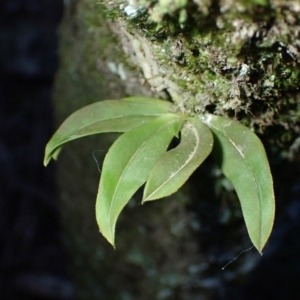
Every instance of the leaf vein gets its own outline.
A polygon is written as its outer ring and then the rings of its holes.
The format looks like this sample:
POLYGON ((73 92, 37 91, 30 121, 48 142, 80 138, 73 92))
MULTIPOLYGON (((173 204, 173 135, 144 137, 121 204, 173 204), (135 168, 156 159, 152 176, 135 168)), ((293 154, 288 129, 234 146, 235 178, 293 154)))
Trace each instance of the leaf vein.
MULTIPOLYGON (((113 194, 112 199, 109 210, 109 216, 111 216, 111 213, 112 209, 115 199, 116 194, 119 186, 122 180, 122 178, 127 170, 130 164, 134 158, 147 141, 146 139, 138 148, 132 156, 126 165, 121 174, 121 175, 118 180, 113 194)), ((152 133, 149 137, 149 138, 155 134, 160 131, 167 126, 177 121, 177 119, 173 120, 175 119, 172 120, 160 127, 152 133)), ((112 229, 110 225, 110 233, 112 236, 112 229)), ((110 221, 111 223, 111 220, 110 221)))
MULTIPOLYGON (((259 185, 253 171, 251 166, 248 162, 244 154, 237 144, 231 139, 229 138, 230 143, 233 145, 237 152, 241 155, 244 160, 245 164, 248 168, 250 171, 250 173, 254 182, 256 186, 256 189, 259 202, 260 212, 262 211, 262 202, 259 185)), ((259 236, 259 241, 261 242, 262 223, 261 216, 260 214, 259 223, 259 229, 260 227, 259 236)), ((211 127, 227 138, 223 133, 211 124, 211 127)))
POLYGON ((186 123, 185 126, 188 127, 189 127, 194 134, 196 142, 194 148, 189 155, 189 156, 185 162, 181 166, 177 171, 172 172, 168 179, 153 191, 147 198, 149 198, 154 194, 166 184, 184 168, 193 158, 197 151, 197 149, 199 146, 199 141, 200 143, 199 137, 195 128, 191 123, 186 123))

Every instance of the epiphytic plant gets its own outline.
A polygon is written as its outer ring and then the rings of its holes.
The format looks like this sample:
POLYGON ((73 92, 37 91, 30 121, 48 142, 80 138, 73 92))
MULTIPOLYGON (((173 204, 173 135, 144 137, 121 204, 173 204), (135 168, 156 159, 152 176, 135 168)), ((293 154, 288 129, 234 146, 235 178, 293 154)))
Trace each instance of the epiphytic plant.
POLYGON ((209 114, 190 116, 181 112, 176 112, 176 107, 169 102, 151 98, 141 97, 132 97, 119 100, 105 100, 85 107, 77 111, 67 118, 50 140, 46 147, 44 163, 46 166, 52 158, 56 159, 63 145, 68 142, 78 138, 94 134, 108 132, 125 132, 114 143, 109 150, 104 160, 96 204, 96 217, 101 233, 115 247, 115 228, 118 216, 124 207, 139 188, 145 183, 144 193, 142 202, 156 200, 170 195, 178 190, 207 157, 211 152, 224 174, 232 183, 238 195, 246 225, 251 241, 260 253, 267 242, 273 226, 275 206, 272 178, 264 148, 258 137, 248 128, 236 121, 227 118, 209 114), (178 146, 168 151, 166 151, 172 139, 180 134, 180 142, 178 146))

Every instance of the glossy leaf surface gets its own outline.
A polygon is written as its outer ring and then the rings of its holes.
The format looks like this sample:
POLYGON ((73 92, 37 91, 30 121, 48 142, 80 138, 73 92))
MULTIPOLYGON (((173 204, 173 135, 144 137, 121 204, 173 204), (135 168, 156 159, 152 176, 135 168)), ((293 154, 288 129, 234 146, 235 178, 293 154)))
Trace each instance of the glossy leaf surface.
POLYGON ((214 139, 213 156, 219 164, 224 174, 232 183, 236 191, 240 201, 244 218, 250 238, 257 250, 261 253, 264 246, 268 239, 272 229, 274 220, 275 204, 273 188, 273 183, 269 165, 263 145, 257 136, 245 126, 233 120, 217 116, 207 115, 205 122, 211 129, 214 135, 214 139))
POLYGON ((213 137, 210 129, 204 124, 196 118, 190 118, 184 125, 181 132, 181 140, 179 145, 175 148, 163 154, 151 171, 145 187, 143 202, 147 201, 154 200, 168 196, 177 191, 187 180, 190 176, 208 156, 212 150, 213 142, 213 137))
POLYGON ((166 101, 144 97, 132 97, 130 98, 125 98, 122 100, 107 100, 98 102, 79 109, 67 118, 52 137, 46 147, 44 161, 44 165, 47 165, 52 158, 56 159, 62 145, 70 141, 86 136, 99 133, 110 132, 126 132, 138 126, 148 122, 161 115, 172 111, 172 104, 166 101))
POLYGON ((166 150, 173 137, 177 134, 181 127, 183 122, 177 115, 171 114, 167 114, 152 121, 133 129, 119 137, 109 150, 104 160, 97 198, 96 209, 96 217, 101 232, 106 239, 114 246, 115 226, 118 217, 121 211, 135 193, 146 181, 150 171, 158 159, 166 150))

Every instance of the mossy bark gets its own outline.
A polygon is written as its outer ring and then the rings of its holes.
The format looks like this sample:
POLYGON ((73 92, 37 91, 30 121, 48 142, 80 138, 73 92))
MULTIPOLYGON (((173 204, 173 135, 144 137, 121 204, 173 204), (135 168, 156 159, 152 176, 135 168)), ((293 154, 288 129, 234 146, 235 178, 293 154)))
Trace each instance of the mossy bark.
MULTIPOLYGON (((61 67, 56 80, 56 104, 59 123, 74 110, 95 101, 121 98, 128 95, 147 95, 175 101, 179 109, 191 114, 208 112, 238 119, 263 136, 275 160, 285 159, 296 160, 299 150, 297 140, 299 133, 300 6, 298 1, 228 1, 160 1, 148 3, 144 1, 117 2, 103 1, 102 5, 93 0, 75 0, 66 5, 65 18, 60 31, 61 41, 61 67)), ((230 275, 222 277, 212 276, 237 252, 246 248, 250 244, 243 222, 238 202, 232 188, 209 159, 192 177, 185 187, 171 198, 142 206, 138 205, 141 198, 139 192, 122 214, 116 228, 117 250, 110 248, 99 233, 95 222, 94 207, 99 176, 94 156, 101 163, 106 151, 116 135, 89 138, 69 144, 58 163, 58 180, 61 187, 61 199, 63 222, 66 232, 65 241, 72 254, 73 268, 78 289, 78 299, 211 299, 220 292, 225 283, 234 282, 242 275, 247 274, 257 259, 254 253, 248 252, 230 275)))

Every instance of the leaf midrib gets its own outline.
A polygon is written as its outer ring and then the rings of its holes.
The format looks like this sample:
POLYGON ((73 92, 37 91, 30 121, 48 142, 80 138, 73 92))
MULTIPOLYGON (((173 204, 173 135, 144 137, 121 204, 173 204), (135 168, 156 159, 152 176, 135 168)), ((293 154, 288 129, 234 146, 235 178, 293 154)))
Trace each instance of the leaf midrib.
MULTIPOLYGON (((174 120, 172 120, 160 127, 151 134, 148 138, 148 139, 143 142, 138 148, 132 156, 128 162, 126 166, 123 170, 120 176, 113 194, 112 199, 109 210, 109 216, 111 216, 111 212, 115 198, 115 196, 121 181, 121 179, 123 176, 123 175, 128 168, 128 167, 133 159, 137 154, 141 148, 142 148, 149 138, 151 138, 154 134, 158 132, 167 126, 176 121, 178 120, 176 119, 174 120)), ((113 236, 112 232, 112 228, 111 224, 110 225, 110 235, 113 236)), ((110 219, 110 223, 111 223, 111 218, 110 219)))
POLYGON ((261 214, 262 210, 262 202, 261 198, 262 198, 259 186, 253 171, 250 164, 247 161, 243 153, 234 142, 233 140, 229 138, 219 130, 210 123, 211 124, 209 125, 217 131, 231 143, 236 151, 241 155, 244 160, 246 165, 250 171, 251 174, 254 180, 257 190, 257 196, 258 194, 260 212, 259 225, 260 230, 259 233, 259 248, 261 248, 262 240, 261 241, 262 235, 261 236, 262 230, 262 218, 261 214))
MULTIPOLYGON (((142 116, 140 117, 149 116, 158 117, 162 115, 163 115, 163 113, 159 113, 157 114, 143 114, 133 115, 123 116, 111 118, 106 118, 96 122, 92 122, 86 125, 67 134, 68 138, 67 139, 65 135, 62 135, 63 138, 60 138, 61 142, 57 144, 56 145, 55 147, 51 148, 51 150, 49 153, 51 156, 56 149, 69 141, 73 140, 81 136, 77 135, 76 136, 76 132, 80 131, 78 130, 83 130, 88 127, 94 124, 99 123, 110 120, 115 121, 119 119, 127 118, 130 117, 134 116, 135 117, 142 116)), ((96 134, 94 133, 84 135, 86 136, 96 134)))
POLYGON ((142 116, 140 117, 149 116, 157 117, 163 115, 163 113, 158 113, 156 114, 143 114, 131 115, 115 117, 111 117, 103 119, 102 119, 99 121, 93 123, 93 122, 88 124, 84 126, 79 129, 75 130, 74 131, 70 133, 70 138, 76 132, 80 130, 82 130, 89 126, 94 124, 99 123, 110 120, 115 120, 125 118, 131 117, 135 117, 142 116))
POLYGON ((197 149, 199 145, 199 138, 197 134, 197 131, 194 126, 190 123, 185 123, 189 125, 189 126, 195 134, 196 142, 196 144, 193 150, 189 156, 189 157, 186 161, 177 171, 172 173, 170 177, 162 184, 158 187, 149 195, 148 196, 144 201, 145 201, 151 197, 154 194, 168 182, 182 170, 193 158, 196 152, 197 152, 196 148, 197 149))

